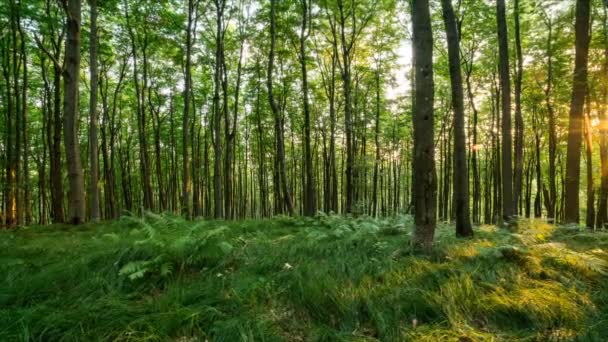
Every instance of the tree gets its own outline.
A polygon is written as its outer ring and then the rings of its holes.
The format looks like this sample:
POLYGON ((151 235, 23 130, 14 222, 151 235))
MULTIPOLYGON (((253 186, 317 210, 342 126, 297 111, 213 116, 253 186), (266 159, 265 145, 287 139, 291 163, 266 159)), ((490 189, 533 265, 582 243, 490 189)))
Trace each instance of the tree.
POLYGON ((589 46, 590 4, 590 0, 577 0, 576 7, 575 34, 575 61, 569 119, 566 168, 565 201, 567 204, 565 208, 565 221, 568 223, 579 223, 579 203, 580 159, 583 128, 583 110, 587 88, 587 69, 589 46))
POLYGON ((304 211, 305 216, 313 216, 316 212, 316 189, 312 159, 311 138, 310 110, 307 68, 306 42, 309 36, 312 25, 311 12, 311 4, 310 0, 301 0, 302 21, 301 25, 299 54, 302 76, 302 91, 304 119, 304 148, 305 170, 304 211))
POLYGON ((276 170, 279 178, 278 180, 280 188, 282 204, 291 216, 293 213, 293 206, 287 182, 287 178, 285 162, 285 153, 283 129, 284 129, 283 120, 277 103, 274 97, 273 88, 273 78, 274 60, 276 41, 276 0, 271 0, 270 13, 270 48, 268 60, 267 77, 267 88, 270 107, 274 117, 275 124, 276 154, 278 170, 276 170))
POLYGON ((433 69, 433 39, 429 6, 428 0, 414 0, 412 12, 413 26, 413 36, 415 67, 416 72, 415 77, 415 98, 416 108, 413 116, 414 138, 414 152, 413 169, 414 177, 413 188, 415 199, 415 227, 412 239, 415 246, 425 249, 432 247, 436 222, 436 205, 437 183, 435 171, 434 144, 434 92, 433 69))
POLYGON ((515 164, 513 184, 513 203, 515 206, 514 213, 518 213, 518 211, 522 191, 523 177, 524 147, 524 123, 521 106, 522 81, 523 77, 523 60, 520 27, 520 13, 519 4, 520 0, 515 0, 514 5, 515 33, 516 57, 515 101, 515 164))
POLYGON ((67 222, 74 224, 84 223, 86 214, 85 203, 84 178, 80 153, 80 149, 78 139, 78 100, 81 38, 80 35, 81 23, 81 0, 63 0, 63 5, 67 20, 67 29, 65 51, 65 67, 63 76, 64 80, 64 139, 68 169, 69 192, 68 193, 68 213, 67 222))
POLYGON ((219 218, 223 217, 223 208, 224 204, 222 200, 221 167, 222 146, 221 145, 221 119, 220 96, 220 83, 221 79, 224 29, 223 18, 225 7, 225 0, 214 0, 216 12, 215 43, 216 44, 215 51, 214 84, 213 107, 213 135, 214 159, 213 193, 214 195, 214 217, 219 218))
POLYGON ((100 207, 98 183, 99 181, 98 169, 99 171, 97 120, 98 78, 97 43, 97 0, 89 0, 90 12, 90 53, 89 57, 90 83, 89 118, 90 118, 89 127, 89 137, 90 145, 89 149, 90 157, 90 178, 89 182, 90 204, 90 213, 91 219, 94 223, 100 219, 100 207))
POLYGON ((513 207, 512 157, 511 130, 511 92, 509 63, 508 36, 504 0, 497 0, 497 4, 496 8, 497 18, 499 49, 499 71, 501 96, 502 124, 501 128, 502 136, 501 154, 502 158, 502 218, 505 222, 509 222, 514 214, 513 207))
POLYGON ((602 105, 598 113, 600 132, 600 161, 601 165, 600 170, 600 183, 601 181, 596 223, 598 229, 604 228, 608 220, 608 10, 605 5, 603 8, 602 29, 603 57, 600 80, 602 80, 601 87, 602 105))
POLYGON ((198 1, 188 0, 188 18, 186 36, 186 60, 184 82, 184 106, 182 132, 182 159, 183 165, 182 194, 182 214, 188 218, 192 217, 192 200, 191 191, 190 168, 190 163, 188 159, 188 148, 189 142, 188 135, 189 127, 191 83, 192 81, 191 72, 192 56, 192 39, 194 20, 196 13, 196 9, 198 5, 198 1))
POLYGON ((455 15, 452 6, 451 0, 442 0, 441 4, 448 44, 449 65, 451 84, 451 92, 452 108, 454 115, 454 150, 453 154, 454 172, 454 205, 456 216, 456 235, 460 237, 469 237, 473 235, 470 219, 468 172, 466 153, 465 120, 464 109, 464 94, 462 82, 459 37, 458 28, 455 15))

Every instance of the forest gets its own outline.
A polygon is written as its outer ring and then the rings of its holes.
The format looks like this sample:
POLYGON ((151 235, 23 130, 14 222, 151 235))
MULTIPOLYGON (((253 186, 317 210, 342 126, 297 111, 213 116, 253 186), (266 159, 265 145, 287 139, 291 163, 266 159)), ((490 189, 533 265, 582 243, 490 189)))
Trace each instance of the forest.
POLYGON ((0 14, 0 341, 606 341, 608 335, 608 0, 2 0, 0 14))

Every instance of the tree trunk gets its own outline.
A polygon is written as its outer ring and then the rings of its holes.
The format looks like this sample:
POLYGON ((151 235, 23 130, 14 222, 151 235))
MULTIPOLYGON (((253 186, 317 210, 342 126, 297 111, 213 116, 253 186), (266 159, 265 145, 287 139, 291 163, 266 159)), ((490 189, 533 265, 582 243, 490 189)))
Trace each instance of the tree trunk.
POLYGON ((285 163, 285 156, 283 128, 283 120, 280 111, 273 94, 273 79, 274 59, 276 40, 276 0, 271 0, 270 16, 271 20, 270 25, 270 37, 271 35, 269 58, 267 74, 267 80, 268 96, 271 109, 275 119, 276 148, 277 148, 276 154, 278 170, 278 176, 281 189, 282 201, 281 205, 284 206, 289 214, 293 216, 293 206, 287 182, 287 179, 285 163))
POLYGON ((600 189, 599 202, 597 213, 597 219, 596 224, 598 229, 603 229, 608 222, 608 10, 606 6, 603 7, 603 35, 604 53, 602 67, 602 73, 600 78, 601 82, 601 106, 598 112, 600 139, 601 185, 600 189))
POLYGON ((90 120, 89 125, 89 138, 90 176, 89 183, 90 213, 91 221, 95 222, 99 221, 100 217, 99 191, 98 186, 99 179, 98 170, 99 170, 97 121, 98 79, 97 46, 97 0, 89 0, 90 12, 90 25, 89 40, 90 54, 89 58, 90 84, 89 115, 90 120))
POLYGON ((451 87, 452 108, 454 113, 454 147, 453 151, 454 179, 454 204, 456 219, 456 235, 459 237, 469 237, 473 236, 473 232, 470 220, 468 171, 466 155, 465 121, 464 108, 464 95, 462 80, 460 54, 460 47, 457 23, 455 15, 452 7, 451 0, 441 0, 442 7, 448 44, 449 64, 451 87))
POLYGON ((499 64, 500 84, 502 99, 501 103, 502 107, 502 169, 502 218, 504 222, 508 223, 514 214, 513 205, 512 158, 511 119, 511 90, 509 64, 508 37, 505 9, 505 0, 497 0, 497 17, 499 48, 499 64))
POLYGON ((593 168, 593 149, 592 147, 593 141, 592 141, 590 120, 591 104, 590 98, 587 94, 587 112, 584 116, 584 130, 585 142, 586 160, 585 160, 587 175, 586 174, 587 186, 587 195, 586 218, 586 227, 593 230, 595 226, 595 195, 594 191, 593 168))
POLYGON ((380 67, 379 62, 378 64, 375 77, 376 83, 376 99, 375 122, 374 138, 375 144, 375 155, 373 177, 372 209, 372 216, 377 218, 378 200, 378 178, 380 158, 380 145, 379 143, 380 125, 380 67))
POLYGON ((311 5, 310 0, 301 0, 302 12, 302 19, 300 35, 300 61, 302 76, 302 82, 304 121, 304 145, 305 173, 304 198, 304 215, 309 216, 314 216, 316 212, 316 189, 312 159, 311 142, 310 106, 308 96, 308 81, 307 68, 306 41, 310 34, 312 24, 309 15, 311 11, 311 5))
POLYGON ((221 63, 222 57, 222 35, 223 25, 222 20, 225 2, 222 0, 215 0, 216 14, 216 35, 215 39, 216 43, 214 79, 213 116, 213 136, 214 158, 214 178, 213 182, 214 202, 214 217, 217 219, 223 217, 223 209, 221 175, 221 158, 222 154, 221 147, 221 117, 219 88, 220 88, 221 63))
MULTIPOLYGON (((521 106, 522 81, 523 75, 523 61, 520 32, 519 3, 520 0, 515 0, 514 6, 515 28, 515 38, 517 62, 516 64, 515 97, 515 164, 513 190, 513 203, 517 208, 522 192, 523 167, 524 149, 524 124, 521 106)), ((517 214, 516 210, 513 214, 517 214)))
POLYGON ((86 210, 85 203, 84 180, 78 137, 78 101, 80 61, 80 52, 81 42, 80 37, 81 15, 81 0, 67 0, 67 6, 65 7, 67 19, 67 31, 65 51, 64 90, 64 135, 66 155, 68 166, 69 191, 68 196, 68 217, 67 221, 72 224, 79 224, 85 221, 86 210))
POLYGON ((432 247, 436 222, 436 204, 437 184, 435 170, 434 147, 434 93, 433 70, 433 40, 430 13, 428 0, 415 0, 413 4, 413 36, 416 77, 415 97, 416 108, 413 119, 414 135, 414 157, 413 164, 415 201, 416 205, 415 214, 415 229, 412 239, 414 245, 423 249, 432 247))
POLYGON ((566 223, 579 223, 579 195, 580 161, 583 120, 583 110, 586 91, 587 93, 587 68, 589 44, 590 0, 577 0, 576 12, 575 35, 575 66, 574 70, 572 95, 569 118, 568 140, 565 187, 565 216, 564 218, 566 223))
POLYGON ((182 155, 183 171, 182 194, 182 214, 188 219, 192 217, 190 166, 188 151, 189 140, 188 139, 190 108, 191 80, 191 61, 192 39, 192 28, 194 20, 193 16, 195 15, 194 11, 195 9, 194 0, 188 0, 188 20, 186 36, 186 55, 184 97, 184 105, 182 131, 182 155))
POLYGON ((62 172, 61 151, 62 120, 61 105, 61 78, 62 72, 59 66, 55 64, 54 69, 53 91, 54 93, 53 105, 54 103, 53 114, 53 128, 52 143, 49 147, 50 159, 50 174, 51 192, 52 214, 52 223, 62 223, 65 221, 64 210, 64 193, 62 172))

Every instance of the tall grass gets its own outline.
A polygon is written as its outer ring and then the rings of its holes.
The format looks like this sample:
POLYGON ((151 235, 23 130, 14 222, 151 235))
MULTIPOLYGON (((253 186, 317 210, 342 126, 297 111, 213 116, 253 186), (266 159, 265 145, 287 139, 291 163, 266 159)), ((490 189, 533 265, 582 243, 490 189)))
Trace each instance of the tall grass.
POLYGON ((488 226, 479 227, 473 240, 457 240, 450 225, 440 226, 435 250, 431 254, 416 255, 408 248, 412 224, 410 216, 382 219, 321 216, 314 219, 280 217, 270 220, 232 222, 210 221, 186 222, 182 218, 149 214, 144 218, 126 217, 116 221, 78 227, 64 226, 35 227, 0 233, 0 341, 278 341, 478 341, 494 340, 557 341, 566 340, 599 341, 608 340, 608 233, 590 233, 577 227, 555 227, 536 221, 522 221, 513 233, 488 226))

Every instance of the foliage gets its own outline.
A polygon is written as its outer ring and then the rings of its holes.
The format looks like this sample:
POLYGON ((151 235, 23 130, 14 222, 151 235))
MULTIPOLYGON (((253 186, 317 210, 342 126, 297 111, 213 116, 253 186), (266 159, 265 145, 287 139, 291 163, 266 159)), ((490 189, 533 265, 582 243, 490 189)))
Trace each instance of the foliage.
POLYGON ((516 233, 485 225, 477 229, 475 239, 456 240, 450 225, 440 225, 434 252, 424 255, 413 255, 409 247, 412 222, 409 216, 382 219, 341 217, 321 214, 315 218, 280 217, 270 220, 254 220, 239 222, 209 221, 188 222, 178 217, 148 214, 143 219, 128 217, 95 225, 34 227, 0 233, 0 340, 80 341, 84 340, 175 341, 304 340, 350 341, 527 340, 572 340, 598 341, 608 338, 607 254, 604 250, 608 243, 608 233, 592 233, 574 226, 556 227, 537 221, 521 221, 516 233))

